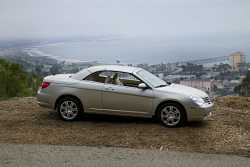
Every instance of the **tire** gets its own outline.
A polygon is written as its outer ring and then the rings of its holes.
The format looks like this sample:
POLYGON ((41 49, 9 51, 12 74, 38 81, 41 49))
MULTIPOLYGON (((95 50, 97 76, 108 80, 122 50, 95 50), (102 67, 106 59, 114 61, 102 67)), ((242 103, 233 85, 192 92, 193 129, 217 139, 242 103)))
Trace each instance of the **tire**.
POLYGON ((59 115, 63 120, 67 121, 71 121, 76 120, 80 116, 83 111, 82 105, 80 101, 77 99, 73 97, 63 97, 63 98, 59 100, 57 107, 57 111, 59 115))
POLYGON ((183 126, 186 122, 186 114, 185 110, 180 104, 172 102, 167 102, 169 103, 164 103, 164 104, 160 106, 157 112, 157 118, 164 126, 172 128, 173 127, 178 127, 183 126))

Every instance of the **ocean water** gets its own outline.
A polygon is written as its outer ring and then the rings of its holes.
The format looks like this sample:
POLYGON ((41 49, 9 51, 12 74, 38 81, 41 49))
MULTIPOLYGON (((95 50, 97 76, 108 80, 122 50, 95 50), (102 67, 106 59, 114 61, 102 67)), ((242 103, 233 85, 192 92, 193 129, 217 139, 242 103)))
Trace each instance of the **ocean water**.
POLYGON ((119 60, 121 63, 129 63, 133 64, 144 63, 152 64, 164 62, 164 63, 186 61, 216 57, 222 56, 226 56, 236 51, 243 51, 249 62, 250 44, 249 40, 235 42, 235 41, 212 40, 192 39, 191 38, 183 40, 177 39, 172 40, 166 39, 134 39, 126 39, 104 40, 94 40, 71 42, 64 42, 48 44, 44 45, 36 46, 31 49, 31 53, 35 53, 39 55, 51 56, 59 60, 78 61, 97 61, 101 63, 115 63, 119 60))

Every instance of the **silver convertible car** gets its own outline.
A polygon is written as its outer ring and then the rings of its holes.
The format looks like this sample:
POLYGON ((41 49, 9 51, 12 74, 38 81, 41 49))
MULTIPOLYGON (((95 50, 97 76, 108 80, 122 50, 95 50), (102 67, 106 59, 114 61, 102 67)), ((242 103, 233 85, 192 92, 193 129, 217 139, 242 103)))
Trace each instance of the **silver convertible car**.
POLYGON ((155 117, 164 125, 168 127, 173 127, 182 125, 187 121, 199 121, 208 116, 212 109, 213 103, 205 92, 197 89, 178 84, 168 83, 164 81, 147 71, 143 69, 135 67, 114 65, 101 65, 88 68, 74 74, 63 74, 53 75, 45 77, 37 95, 39 105, 56 110, 58 112, 62 119, 69 121, 75 120, 78 117, 83 113, 95 113, 116 115, 146 117, 155 117))

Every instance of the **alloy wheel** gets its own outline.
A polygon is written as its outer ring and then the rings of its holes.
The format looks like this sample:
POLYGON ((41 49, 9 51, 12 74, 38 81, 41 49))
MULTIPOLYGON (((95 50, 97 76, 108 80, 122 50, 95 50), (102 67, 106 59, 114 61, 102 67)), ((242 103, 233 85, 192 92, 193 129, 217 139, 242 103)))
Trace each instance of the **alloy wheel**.
POLYGON ((166 106, 161 110, 160 117, 162 122, 166 125, 172 127, 176 126, 180 121, 181 119, 181 113, 179 109, 175 106, 173 106, 169 105, 171 106, 166 106))
POLYGON ((78 114, 79 110, 76 103, 74 101, 66 100, 68 101, 63 101, 60 106, 60 110, 59 110, 61 115, 63 119, 68 120, 72 120, 76 118, 78 114))

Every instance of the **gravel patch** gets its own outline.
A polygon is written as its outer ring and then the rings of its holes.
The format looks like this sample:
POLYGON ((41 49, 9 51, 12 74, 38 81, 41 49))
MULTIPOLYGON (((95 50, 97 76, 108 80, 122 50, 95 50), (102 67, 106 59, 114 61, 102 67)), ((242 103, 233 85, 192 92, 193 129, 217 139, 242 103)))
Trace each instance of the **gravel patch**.
POLYGON ((0 143, 35 144, 68 145, 108 146, 148 149, 157 150, 170 150, 196 152, 238 154, 250 157, 250 98, 234 97, 221 97, 216 99, 216 105, 212 117, 202 122, 193 122, 184 127, 176 128, 166 128, 159 124, 153 119, 96 115, 85 115, 79 120, 72 122, 66 122, 60 119, 56 112, 45 109, 38 106, 35 98, 16 98, 4 101, 0 101, 0 143))

